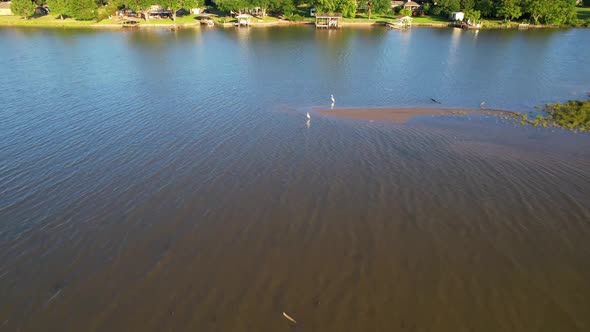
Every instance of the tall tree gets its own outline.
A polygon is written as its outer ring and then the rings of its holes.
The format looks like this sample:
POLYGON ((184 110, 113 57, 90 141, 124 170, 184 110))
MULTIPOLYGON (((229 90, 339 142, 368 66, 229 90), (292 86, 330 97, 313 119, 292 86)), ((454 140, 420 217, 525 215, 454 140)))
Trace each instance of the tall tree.
POLYGON ((460 2, 461 10, 465 12, 471 10, 473 10, 475 7, 475 0, 460 0, 460 2))
POLYGON ((247 0, 213 0, 216 6, 221 10, 226 12, 233 11, 241 12, 244 8, 247 8, 249 4, 247 0))
POLYGON ((267 14, 267 10, 272 6, 275 1, 271 0, 251 0, 250 3, 255 7, 260 7, 262 14, 262 15, 264 18, 267 14))
POLYGON ((479 11, 480 11, 481 15, 485 17, 490 17, 493 15, 494 7, 494 3, 490 0, 478 0, 475 5, 475 9, 479 11))
POLYGON ((152 5, 154 1, 152 0, 124 0, 124 4, 125 6, 142 15, 146 21, 149 21, 149 12, 152 5))
POLYGON ((547 24, 558 25, 563 25, 567 23, 572 23, 577 20, 576 7, 574 0, 556 0, 548 3, 548 7, 543 21, 547 24))
POLYGON ((471 24, 475 24, 479 21, 481 17, 481 13, 479 11, 475 10, 468 10, 465 12, 465 16, 471 24))
POLYGON ((532 19, 533 19, 535 24, 539 23, 541 18, 545 17, 546 14, 549 7, 549 0, 527 0, 524 4, 524 8, 525 12, 529 14, 532 19))
POLYGON ((335 0, 313 0, 312 5, 312 6, 316 8, 317 12, 322 13, 322 12, 329 13, 333 12, 332 13, 336 11, 336 4, 335 0))
POLYGON ((390 10, 391 10, 391 1, 389 0, 361 0, 360 2, 360 6, 363 7, 367 8, 368 19, 369 18, 370 20, 372 12, 373 13, 384 13, 390 10))
POLYGON ((270 1, 269 10, 270 10, 276 13, 281 13, 285 15, 292 15, 292 14, 295 9, 295 2, 292 0, 272 0, 270 1))
POLYGON ((182 8, 190 10, 192 8, 198 7, 198 6, 202 5, 202 1, 198 0, 159 0, 159 4, 166 8, 167 8, 172 11, 172 17, 175 22, 176 20, 176 12, 182 8))
POLYGON ((356 0, 336 0, 336 10, 342 13, 343 17, 348 17, 352 18, 355 16, 357 8, 357 4, 356 0))
POLYGON ((56 15, 56 17, 60 17, 63 20, 65 16, 66 16, 70 15, 69 11, 70 7, 70 0, 47 0, 47 4, 52 14, 56 15))
POLYGON ((91 20, 97 18, 97 11, 98 7, 95 0, 69 0, 68 7, 68 13, 73 17, 79 20, 91 20))
POLYGON ((456 12, 460 10, 461 9, 461 5, 460 0, 439 0, 439 2, 437 2, 437 7, 441 8, 441 11, 446 14, 448 14, 452 12, 456 12))
POLYGON ((12 0, 10 7, 12 12, 22 17, 27 18, 33 15, 35 10, 36 6, 31 0, 12 0))
POLYGON ((514 19, 519 18, 522 14, 521 8, 518 0, 500 0, 497 6, 496 15, 503 18, 507 21, 514 19))

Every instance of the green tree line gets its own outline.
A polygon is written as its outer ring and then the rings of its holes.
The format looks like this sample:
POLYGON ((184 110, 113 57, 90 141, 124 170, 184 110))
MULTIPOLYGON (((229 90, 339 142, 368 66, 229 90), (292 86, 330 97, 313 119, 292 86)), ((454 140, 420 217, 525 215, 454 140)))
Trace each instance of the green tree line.
POLYGON ((476 20, 480 17, 496 18, 500 18, 508 21, 518 19, 528 19, 533 23, 538 23, 554 25, 562 25, 575 23, 576 17, 576 0, 438 0, 436 6, 429 7, 430 14, 439 15, 446 15, 452 12, 461 11, 465 12, 467 18, 476 20))
MULTIPOLYGON (((33 16, 36 6, 45 5, 51 10, 50 15, 63 19, 69 17, 81 20, 90 20, 98 17, 98 8, 102 8, 111 14, 118 9, 124 7, 129 8, 141 14, 144 19, 149 20, 148 13, 152 5, 159 5, 172 11, 174 20, 177 11, 182 8, 188 9, 203 6, 205 0, 83 0, 12 0, 11 10, 16 14, 25 17, 33 16)), ((259 7, 264 17, 268 12, 279 15, 291 15, 301 0, 211 0, 212 4, 223 12, 233 11, 239 14, 247 9, 259 7)), ((357 0, 312 0, 310 4, 320 12, 340 12, 346 17, 354 17, 358 9, 358 5, 363 6, 373 13, 384 13, 390 10, 390 0, 362 0, 357 4, 357 0)))
POLYGON ((99 7, 108 15, 112 15, 117 10, 121 8, 129 8, 139 13, 144 14, 145 18, 148 19, 147 13, 152 5, 157 4, 172 11, 173 19, 176 19, 176 12, 183 7, 188 9, 198 7, 203 5, 203 0, 12 0, 11 5, 12 12, 23 17, 29 17, 35 14, 35 9, 39 6, 47 6, 50 10, 50 14, 63 20, 64 18, 69 17, 81 20, 91 20, 99 18, 99 7))
MULTIPOLYGON (((476 21, 482 17, 503 19, 507 21, 518 19, 526 19, 533 23, 556 25, 573 24, 576 20, 576 0, 436 0, 436 2, 424 2, 423 6, 425 13, 433 15, 447 15, 452 12, 459 11, 465 12, 468 19, 476 21)), ((52 10, 50 14, 60 18, 70 17, 81 20, 89 20, 98 18, 99 8, 110 15, 119 8, 127 7, 141 14, 144 19, 149 20, 148 13, 152 5, 158 4, 173 11, 173 20, 177 11, 182 8, 186 9, 203 6, 205 0, 12 0, 12 12, 27 18, 33 14, 37 5, 46 5, 52 10)), ((384 14, 391 13, 391 0, 311 0, 306 2, 312 7, 316 8, 317 12, 340 13, 345 17, 354 17, 359 10, 367 13, 369 17, 374 13, 384 14)), ((302 0, 210 0, 220 11, 240 13, 248 9, 259 7, 264 17, 269 12, 278 15, 291 15, 302 0)), ((412 14, 406 9, 403 14, 412 14)))

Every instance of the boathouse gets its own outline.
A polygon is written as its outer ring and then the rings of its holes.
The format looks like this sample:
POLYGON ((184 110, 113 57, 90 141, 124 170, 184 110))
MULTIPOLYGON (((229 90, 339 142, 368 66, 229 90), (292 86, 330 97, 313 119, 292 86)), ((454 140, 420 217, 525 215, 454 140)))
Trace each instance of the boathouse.
POLYGON ((412 22, 412 17, 408 16, 399 16, 392 22, 387 24, 388 28, 399 29, 397 30, 407 29, 411 28, 412 22))
POLYGON ((248 14, 241 14, 237 16, 236 15, 237 23, 234 25, 239 26, 243 26, 247 27, 250 26, 251 22, 252 16, 248 14))
POLYGON ((340 20, 342 19, 342 15, 340 13, 328 14, 322 13, 324 14, 316 14, 315 18, 316 18, 315 24, 317 29, 318 28, 328 28, 326 29, 335 28, 339 28, 340 26, 340 20))

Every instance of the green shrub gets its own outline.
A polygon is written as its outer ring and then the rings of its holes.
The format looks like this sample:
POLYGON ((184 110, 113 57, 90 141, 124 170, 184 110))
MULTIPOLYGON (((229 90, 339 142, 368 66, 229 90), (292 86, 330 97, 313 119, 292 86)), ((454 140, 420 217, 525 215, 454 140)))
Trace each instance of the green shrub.
POLYGON ((399 14, 403 16, 411 16, 412 14, 412 13, 411 9, 407 8, 404 8, 400 10, 399 14))
POLYGON ((293 14, 285 17, 290 21, 296 22, 298 21, 302 21, 306 18, 298 14, 293 14))
POLYGON ((546 118, 556 124, 556 125, 570 129, 590 130, 590 101, 569 101, 565 103, 559 103, 547 104, 544 109, 550 115, 546 118))
POLYGON ((27 18, 33 15, 35 10, 36 5, 30 0, 13 0, 11 3, 11 10, 14 14, 27 18))

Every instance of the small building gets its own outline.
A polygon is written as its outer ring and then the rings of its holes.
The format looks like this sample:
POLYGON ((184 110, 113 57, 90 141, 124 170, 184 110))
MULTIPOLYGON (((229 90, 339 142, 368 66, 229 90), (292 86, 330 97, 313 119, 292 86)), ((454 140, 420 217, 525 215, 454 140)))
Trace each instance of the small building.
POLYGON ((117 11, 115 12, 116 16, 121 17, 137 17, 137 13, 132 10, 128 8, 124 8, 117 11))
POLYGON ((173 17, 172 16, 172 11, 165 9, 160 5, 152 5, 149 10, 148 15, 150 19, 169 18, 173 17))
POLYGON ((453 12, 449 15, 449 19, 453 21, 463 21, 464 19, 464 15, 466 15, 462 12, 453 12))
POLYGON ((248 14, 241 14, 237 16, 236 15, 237 23, 234 25, 239 26, 243 26, 247 27, 250 26, 251 22, 252 16, 248 14))
POLYGON ((0 2, 0 16, 6 16, 13 15, 11 8, 11 2, 0 2))
POLYGON ((421 5, 413 1, 408 1, 403 4, 403 8, 412 10, 413 11, 421 7, 421 5))
POLYGON ((317 29, 318 28, 328 28, 326 29, 335 28, 339 28, 340 26, 340 20, 342 19, 342 15, 340 13, 328 14, 317 14, 317 12, 315 17, 316 19, 315 24, 317 29))

